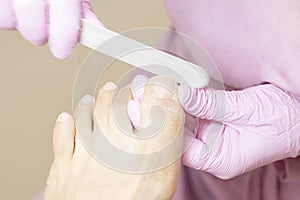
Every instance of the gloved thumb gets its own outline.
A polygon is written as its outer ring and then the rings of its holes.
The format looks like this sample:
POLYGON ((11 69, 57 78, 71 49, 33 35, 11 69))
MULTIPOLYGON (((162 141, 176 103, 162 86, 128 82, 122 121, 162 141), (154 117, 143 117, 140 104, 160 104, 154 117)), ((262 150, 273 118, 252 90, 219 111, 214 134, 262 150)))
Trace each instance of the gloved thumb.
POLYGON ((210 88, 189 88, 188 86, 184 85, 181 84, 178 88, 178 96, 179 100, 182 105, 182 106, 187 113, 195 117, 204 119, 219 120, 223 119, 225 112, 226 104, 225 100, 226 96, 225 95, 225 91, 209 89, 210 88))
POLYGON ((243 90, 235 91, 216 90, 209 88, 190 88, 181 84, 178 88, 178 96, 181 103, 185 111, 192 116, 204 119, 212 120, 224 123, 229 123, 238 122, 239 124, 244 123, 248 123, 257 120, 254 116, 259 116, 254 112, 259 107, 263 107, 268 108, 263 103, 270 101, 270 97, 265 91, 267 86, 270 91, 271 89, 267 85, 263 87, 254 87, 243 90))

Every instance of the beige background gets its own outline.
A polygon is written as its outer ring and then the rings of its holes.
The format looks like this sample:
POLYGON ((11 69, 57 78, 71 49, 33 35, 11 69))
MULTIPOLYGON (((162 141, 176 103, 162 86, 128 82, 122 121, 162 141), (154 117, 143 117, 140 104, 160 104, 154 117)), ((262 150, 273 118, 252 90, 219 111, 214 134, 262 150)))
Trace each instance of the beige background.
MULTIPOLYGON (((1 93, 0 108, 0 199, 30 199, 43 188, 51 162, 53 158, 51 145, 52 135, 52 128, 58 114, 63 111, 71 112, 71 104, 72 86, 77 70, 90 50, 78 45, 71 57, 63 61, 54 59, 48 50, 48 46, 38 47, 33 46, 22 38, 18 32, 0 31, 0 32, 0 89, 1 93)), ((168 27, 170 23, 164 11, 164 0, 94 0, 93 5, 95 12, 108 27, 116 31, 124 31, 132 28, 149 26, 160 27, 168 27)))

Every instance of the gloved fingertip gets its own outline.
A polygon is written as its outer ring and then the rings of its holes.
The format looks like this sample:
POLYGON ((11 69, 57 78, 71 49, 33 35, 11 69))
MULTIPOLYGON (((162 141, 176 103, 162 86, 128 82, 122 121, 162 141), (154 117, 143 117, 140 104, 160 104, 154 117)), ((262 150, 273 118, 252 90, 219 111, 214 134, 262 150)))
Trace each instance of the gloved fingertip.
POLYGON ((37 40, 29 40, 30 42, 31 43, 36 46, 41 46, 46 44, 47 42, 47 38, 45 37, 46 38, 41 38, 37 40))
POLYGON ((62 55, 55 53, 52 52, 52 55, 56 58, 62 60, 66 59, 68 56, 69 55, 62 55))
POLYGON ((78 41, 79 36, 80 32, 80 19, 82 16, 81 9, 81 0, 63 0, 65 1, 48 0, 49 9, 48 14, 49 15, 48 22, 49 23, 47 31, 48 33, 48 37, 49 47, 55 58, 64 59, 69 56, 72 52, 78 41))
POLYGON ((65 59, 71 55, 72 51, 73 50, 65 50, 54 48, 50 48, 50 50, 52 54, 55 58, 63 60, 64 59, 65 59))
POLYGON ((50 35, 48 43, 49 43, 49 48, 53 55, 55 57, 59 59, 64 59, 71 55, 73 51, 76 46, 78 38, 79 33, 79 29, 71 27, 71 28, 65 31, 68 33, 69 33, 69 37, 66 36, 61 33, 62 32, 55 34, 55 33, 50 35))
POLYGON ((127 109, 127 110, 129 118, 131 121, 134 127, 134 128, 138 129, 140 126, 140 105, 139 101, 135 100, 131 100, 128 102, 127 109))
POLYGON ((25 39, 29 41, 32 44, 38 46, 42 45, 46 43, 48 39, 47 26, 47 14, 45 9, 46 3, 45 1, 31 1, 24 3, 24 1, 14 1, 13 5, 14 9, 14 13, 15 25, 17 29, 25 39))

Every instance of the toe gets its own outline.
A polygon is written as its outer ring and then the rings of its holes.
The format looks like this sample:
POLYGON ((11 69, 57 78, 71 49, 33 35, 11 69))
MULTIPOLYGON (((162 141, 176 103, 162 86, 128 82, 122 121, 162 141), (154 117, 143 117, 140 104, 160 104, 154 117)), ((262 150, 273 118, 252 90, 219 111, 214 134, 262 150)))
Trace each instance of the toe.
POLYGON ((116 96, 113 101, 113 104, 111 112, 111 120, 115 120, 112 122, 117 125, 121 131, 131 134, 133 129, 128 113, 127 109, 128 105, 128 103, 132 98, 132 93, 130 87, 126 87, 121 89, 120 90, 116 96))
POLYGON ((95 109, 95 115, 98 123, 101 128, 106 128, 109 123, 109 118, 113 100, 114 92, 116 88, 116 86, 114 83, 108 82, 110 83, 106 83, 104 87, 100 89, 97 99, 95 109))
POLYGON ((88 158, 89 156, 85 147, 89 142, 91 139, 91 135, 93 131, 93 127, 94 123, 93 119, 94 103, 95 102, 94 97, 90 95, 87 95, 82 98, 81 99, 76 108, 74 112, 75 119, 76 125, 76 137, 74 155, 74 159, 76 160, 77 158, 81 159, 88 158))
POLYGON ((94 97, 90 96, 91 95, 87 95, 83 97, 82 97, 76 108, 74 112, 75 119, 77 131, 77 134, 81 131, 85 133, 89 133, 92 132, 93 126, 93 118, 94 100, 95 102, 94 97))
POLYGON ((175 138, 179 132, 182 126, 184 119, 182 110, 178 101, 176 97, 176 93, 177 87, 176 83, 170 80, 163 77, 154 77, 147 83, 144 90, 144 94, 140 106, 141 117, 140 120, 141 126, 144 129, 139 129, 140 134, 144 134, 148 132, 155 132, 157 136, 155 138, 161 142, 160 144, 167 144, 175 138))
POLYGON ((74 147, 75 129, 74 120, 70 114, 66 113, 61 113, 63 114, 60 114, 56 122, 53 133, 53 148, 54 154, 56 159, 71 159, 73 154, 74 147))
MULTIPOLYGON (((151 78, 146 85, 144 89, 144 92, 142 100, 140 105, 141 111, 141 127, 145 127, 149 126, 152 122, 152 120, 150 114, 151 109, 157 106, 163 109, 164 111, 169 110, 172 108, 176 108, 177 106, 176 98, 174 98, 176 95, 177 86, 175 82, 166 78, 157 76, 152 78, 151 78)), ((166 117, 154 112, 153 114, 158 116, 156 117, 166 117)))
POLYGON ((147 98, 152 97, 156 99, 174 99, 175 95, 176 97, 177 83, 167 78, 159 76, 155 76, 150 79, 146 85, 144 91, 144 97, 146 96, 147 98))

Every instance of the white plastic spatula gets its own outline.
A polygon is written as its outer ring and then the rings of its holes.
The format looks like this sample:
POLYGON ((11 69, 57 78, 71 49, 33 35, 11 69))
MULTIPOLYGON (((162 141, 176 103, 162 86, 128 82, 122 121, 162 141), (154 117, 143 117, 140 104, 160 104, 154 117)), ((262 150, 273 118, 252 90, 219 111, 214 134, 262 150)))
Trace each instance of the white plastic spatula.
POLYGON ((201 88, 208 85, 209 77, 204 68, 201 67, 169 54, 129 38, 100 26, 94 24, 86 20, 82 19, 82 27, 80 39, 80 43, 85 46, 116 59, 120 60, 134 66, 145 70, 155 74, 167 77, 179 83, 186 84, 193 88, 201 88), (158 65, 164 67, 152 67, 158 65))

